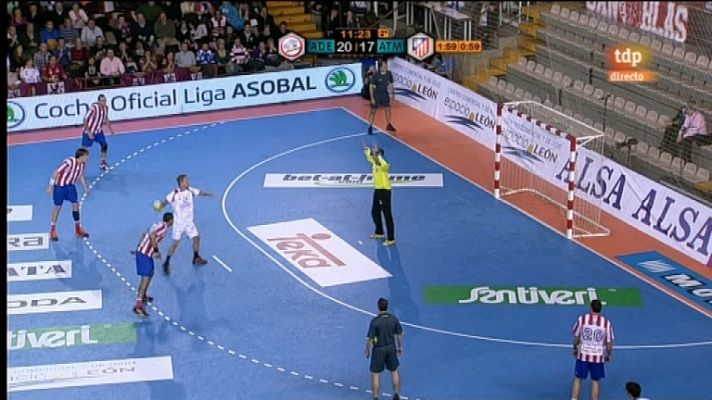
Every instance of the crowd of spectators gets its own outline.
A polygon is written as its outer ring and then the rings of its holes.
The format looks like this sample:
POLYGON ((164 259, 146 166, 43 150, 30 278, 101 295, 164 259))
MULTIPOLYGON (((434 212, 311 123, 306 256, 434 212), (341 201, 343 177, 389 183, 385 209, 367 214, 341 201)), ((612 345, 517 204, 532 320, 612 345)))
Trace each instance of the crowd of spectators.
POLYGON ((277 46, 279 38, 290 32, 285 21, 277 24, 263 1, 145 1, 141 2, 91 1, 52 1, 30 2, 9 1, 7 5, 8 77, 8 96, 12 97, 63 92, 101 86, 121 85, 125 86, 208 78, 226 74, 250 73, 266 69, 291 68, 290 64, 279 57, 277 46))

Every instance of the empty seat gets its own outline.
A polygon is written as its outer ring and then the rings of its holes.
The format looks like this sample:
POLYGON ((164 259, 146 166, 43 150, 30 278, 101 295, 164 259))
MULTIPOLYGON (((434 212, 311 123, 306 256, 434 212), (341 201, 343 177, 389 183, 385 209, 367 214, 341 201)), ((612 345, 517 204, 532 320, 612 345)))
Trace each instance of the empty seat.
POLYGON ((635 114, 636 110, 636 104, 631 101, 627 101, 625 105, 625 111, 630 114, 635 114))
POLYGON ((499 81, 497 77, 496 76, 492 76, 491 78, 490 76, 489 82, 488 80, 489 85, 496 88, 497 86, 498 81, 499 81))
POLYGON ((636 107, 635 114, 638 116, 645 118, 647 114, 647 110, 645 106, 641 105, 639 105, 636 107))
POLYGON ((560 13, 560 17, 563 18, 568 18, 570 14, 571 10, 565 7, 562 7, 560 13))
POLYGON ((652 42, 652 40, 649 36, 645 35, 644 35, 640 37, 639 42, 642 46, 646 47, 650 47, 652 42))
POLYGON ((520 57, 518 61, 518 65, 524 68, 525 68, 527 63, 527 59, 524 57, 520 57))
POLYGON ((662 47, 661 52, 669 56, 672 56, 673 52, 673 45, 670 43, 667 42, 662 45, 662 47))
POLYGON ((640 34, 637 32, 631 32, 627 40, 633 43, 639 43, 639 42, 641 38, 640 34))
POLYGON ((663 169, 670 169, 670 165, 672 161, 672 156, 670 153, 666 152, 662 152, 660 156, 657 160, 653 161, 653 164, 663 169))
POLYGON ((676 59, 684 59, 685 55, 685 52, 683 48, 681 47, 675 47, 673 53, 673 57, 676 59))
POLYGON ((557 15, 560 14, 561 8, 559 4, 553 4, 550 10, 550 12, 557 15))
POLYGON ((650 47, 653 51, 657 52, 661 51, 663 45, 662 41, 658 39, 652 38, 651 41, 650 47))
POLYGON ((533 96, 532 101, 533 101, 538 104, 541 104, 542 102, 541 98, 537 96, 533 96))
POLYGON ((615 132, 614 141, 616 144, 620 144, 625 142, 626 140, 626 135, 619 131, 615 132))
POLYGON ((623 41, 627 41, 629 37, 630 33, 626 28, 620 28, 619 31, 618 35, 619 39, 623 41))
POLYGON ((682 172, 683 177, 688 178, 693 178, 695 175, 697 171, 697 167, 694 163, 690 162, 689 162, 684 165, 683 174, 682 172))
POLYGON ((594 91, 593 96, 596 99, 602 99, 605 95, 604 91, 600 88, 596 88, 594 91))
POLYGON ((594 92, 594 88, 592 85, 586 84, 584 87, 583 91, 584 95, 588 97, 592 96, 594 92))
POLYGON ((660 116, 658 121, 660 125, 667 126, 670 124, 671 120, 669 116, 665 115, 660 115, 660 116))
POLYGON ((601 131, 603 130, 603 126, 601 122, 595 122, 593 125, 593 127, 597 130, 601 131))
POLYGON ((533 71, 537 64, 536 61, 532 60, 529 60, 526 65, 527 70, 529 70, 533 71))
POLYGON ((553 69, 552 69, 548 67, 544 70, 544 77, 547 79, 551 79, 553 75, 553 69))
POLYGON ((563 112, 564 111, 562 106, 560 105, 556 105, 555 104, 554 109, 559 112, 563 112))
POLYGON ((521 99, 523 97, 524 91, 522 88, 517 88, 514 93, 514 96, 517 98, 521 99))
POLYGON ((553 108, 553 106, 554 106, 552 102, 547 98, 544 102, 544 105, 548 107, 553 108))
POLYGON ((572 21, 578 21, 579 15, 579 14, 577 11, 573 10, 569 13, 569 20, 572 21))
POLYGON ((535 69, 534 71, 536 74, 543 75, 545 68, 543 64, 538 64, 535 69))
POLYGON ((704 55, 700 55, 697 60, 696 63, 697 67, 701 69, 706 69, 709 63, 709 59, 708 57, 704 55))
POLYGON ((614 107, 618 109, 624 109, 626 100, 624 98, 617 96, 616 97, 614 103, 614 107))
POLYGON ((573 86, 574 90, 579 91, 583 91, 584 85, 584 84, 582 81, 578 80, 576 80, 573 86))
POLYGON ((562 86, 567 87, 571 85, 572 79, 570 76, 567 75, 564 75, 563 79, 562 77, 562 86))
POLYGON ((690 65, 695 65, 695 64, 697 60, 697 55, 695 52, 689 51, 685 54, 685 56, 684 61, 690 65))
POLYGON ((699 168, 696 174, 697 183, 698 182, 702 182, 709 181, 710 179, 710 173, 708 169, 704 168, 699 168))
POLYGON ((658 123, 658 112, 654 110, 649 110, 647 114, 647 119, 656 123, 658 123))
POLYGON ((635 151, 638 156, 643 158, 646 156, 649 149, 649 145, 645 142, 639 141, 635 146, 635 151))
POLYGON ((528 92, 525 92, 523 98, 525 101, 530 100, 532 100, 533 96, 532 93, 528 92))
POLYGON ((515 91, 515 87, 513 83, 507 83, 506 88, 506 92, 509 93, 513 93, 515 91))
POLYGON ((648 150, 647 157, 645 157, 647 161, 652 163, 660 157, 660 150, 656 147, 652 147, 651 145, 648 150))
POLYGON ((681 175, 681 174, 683 170, 683 162, 681 158, 679 157, 674 157, 670 165, 671 172, 672 172, 677 175, 681 175))
POLYGON ((505 90, 507 86, 507 82, 504 80, 499 80, 498 85, 497 83, 497 88, 500 90, 505 90))
POLYGON ((558 83, 562 81, 563 74, 559 71, 555 71, 553 75, 553 81, 557 83, 558 83))

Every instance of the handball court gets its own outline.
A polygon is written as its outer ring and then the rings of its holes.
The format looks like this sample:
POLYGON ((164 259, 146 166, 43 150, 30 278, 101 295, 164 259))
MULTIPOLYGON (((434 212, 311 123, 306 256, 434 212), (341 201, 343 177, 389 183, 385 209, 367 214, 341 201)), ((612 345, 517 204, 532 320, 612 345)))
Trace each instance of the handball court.
MULTIPOLYGON (((607 291, 610 300, 602 312, 615 324, 615 354, 602 385, 602 399, 620 399, 626 380, 641 382, 645 396, 657 399, 704 399, 709 392, 708 360, 712 358, 712 310, 692 301, 631 267, 617 257, 653 250, 710 280, 709 268, 604 214, 601 223, 612 230, 612 236, 569 241, 562 234, 566 222, 561 210, 533 196, 517 195, 498 202, 492 195, 494 155, 491 150, 402 104, 394 104, 395 135, 366 136, 368 105, 357 96, 113 124, 117 136, 108 136, 111 171, 104 174, 98 169, 98 146, 92 152, 86 175, 93 192, 82 200, 82 223, 91 235, 86 241, 74 238, 69 205, 64 206, 58 225, 60 240, 47 249, 8 252, 10 263, 50 260, 72 260, 71 278, 9 282, 9 295, 100 289, 103 305, 93 310, 11 315, 8 329, 44 332, 45 328, 108 324, 129 327, 119 332, 109 329, 95 342, 61 346, 28 346, 9 352, 10 367, 163 357, 170 357, 170 378, 100 385, 81 378, 60 388, 44 389, 21 383, 10 387, 12 399, 72 398, 233 399, 370 399, 368 361, 363 354, 366 331, 379 297, 387 297, 405 332, 405 350, 401 359, 402 399, 568 399, 572 377, 571 329, 577 316, 588 311, 587 305, 546 304, 541 294, 535 305, 516 301, 467 303, 472 288, 515 291, 520 288, 573 290, 584 300, 586 290, 607 291), (204 267, 192 267, 190 243, 185 237, 172 261, 173 273, 167 278, 158 267, 150 293, 155 298, 146 320, 132 314, 137 282, 131 251, 146 228, 161 217, 150 205, 174 188, 177 174, 188 173, 192 186, 215 193, 215 198, 196 198, 196 224, 201 233, 204 267), (394 187, 393 204, 397 243, 391 249, 369 239, 372 187, 266 187, 266 177, 304 174, 368 174, 371 170, 362 153, 363 141, 383 146, 392 174, 424 174, 441 177, 441 185, 394 187), (339 243, 331 255, 371 266, 363 273, 348 267, 327 277, 295 265, 271 243, 286 234, 323 231, 339 243)), ((51 201, 44 191, 52 171, 80 145, 80 128, 9 134, 9 205, 33 205, 32 220, 8 223, 9 234, 48 232, 51 201)), ((382 374, 382 399, 391 396, 390 376, 382 374)), ((384 129, 384 116, 380 113, 376 125, 384 129)), ((169 237, 161 245, 163 252, 171 242, 169 237)))

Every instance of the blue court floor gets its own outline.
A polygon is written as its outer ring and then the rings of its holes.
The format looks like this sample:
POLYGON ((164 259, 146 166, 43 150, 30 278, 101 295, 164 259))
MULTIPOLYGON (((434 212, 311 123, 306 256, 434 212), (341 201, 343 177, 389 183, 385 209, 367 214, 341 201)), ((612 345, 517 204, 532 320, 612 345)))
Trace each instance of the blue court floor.
MULTIPOLYGON (((369 399, 370 376, 363 352, 367 328, 379 297, 388 297, 392 311, 404 323, 405 349, 401 360, 402 396, 412 399, 569 399, 574 360, 571 354, 571 329, 577 316, 588 311, 587 305, 570 304, 577 295, 567 297, 563 291, 609 293, 604 312, 614 323, 617 350, 602 385, 602 399, 624 399, 623 386, 628 379, 642 382, 646 396, 655 399, 709 399, 712 325, 705 316, 542 225, 398 141, 381 134, 366 136, 366 122, 339 108, 293 114, 172 128, 108 137, 113 170, 103 175, 98 167, 98 146, 93 149, 87 174, 93 192, 82 202, 82 220, 91 237, 87 241, 74 238, 69 204, 63 208, 58 227, 61 240, 47 249, 9 252, 9 263, 70 260, 72 277, 9 282, 10 295, 100 290, 102 303, 99 309, 11 315, 8 328, 13 332, 29 331, 24 348, 9 351, 10 367, 166 357, 172 379, 142 380, 157 372, 138 368, 134 373, 96 367, 70 387, 39 389, 31 381, 11 387, 10 399, 369 399), (173 189, 177 174, 188 174, 193 186, 216 194, 196 199, 196 223, 202 238, 202 256, 210 261, 205 267, 192 267, 190 243, 185 238, 173 259, 173 273, 167 277, 158 269, 150 292, 155 298, 149 319, 142 320, 132 313, 138 280, 131 251, 146 228, 161 217, 150 205, 173 189), (393 197, 397 244, 389 249, 368 238, 374 227, 370 217, 372 189, 325 185, 309 188, 265 188, 266 175, 371 173, 362 151, 363 140, 383 146, 393 174, 440 174, 442 187, 395 187, 393 197), (308 263, 308 253, 283 253, 270 246, 277 238, 307 229, 306 225, 324 227, 339 244, 325 250, 348 265, 323 280, 313 266, 299 267, 289 261, 308 263), (99 326, 89 341, 74 333, 74 341, 39 337, 53 327, 99 326), (520 293, 534 286, 538 304, 526 304, 520 293), (96 384, 126 373, 128 382, 96 384), (482 301, 463 304, 477 287, 482 301), (324 284, 329 279, 344 279, 346 283, 324 284), (267 234, 254 233, 267 224, 267 234)), ((47 232, 52 202, 44 191, 52 171, 79 146, 79 139, 55 142, 14 146, 9 149, 9 205, 33 205, 32 220, 8 223, 9 234, 47 232)), ((36 379, 43 384, 72 385, 72 376, 54 373, 36 379)), ((389 375, 382 374, 382 399, 393 393, 389 375)), ((164 254, 171 241, 168 237, 161 246, 164 254)))

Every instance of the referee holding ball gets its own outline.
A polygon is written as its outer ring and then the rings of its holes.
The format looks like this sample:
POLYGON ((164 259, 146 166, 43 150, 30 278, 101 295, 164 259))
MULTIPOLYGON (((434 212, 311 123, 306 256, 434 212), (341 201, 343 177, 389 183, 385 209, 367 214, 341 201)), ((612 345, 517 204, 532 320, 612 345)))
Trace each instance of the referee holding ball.
POLYGON ((379 70, 373 76, 370 83, 371 109, 369 119, 368 135, 374 135, 372 130, 377 108, 385 108, 385 112, 387 124, 387 130, 394 132, 396 131, 391 122, 391 101, 394 97, 393 76, 391 72, 387 70, 387 62, 385 59, 380 61, 379 70))
POLYGON ((386 238, 383 245, 387 247, 395 244, 394 229, 394 223, 391 208, 391 184, 389 176, 389 170, 390 166, 383 156, 385 152, 377 144, 372 149, 366 146, 364 150, 367 160, 372 166, 372 171, 374 186, 374 190, 372 208, 372 216, 375 226, 375 233, 369 236, 373 239, 381 239, 386 238), (385 217, 387 232, 387 237, 384 233, 383 224, 381 213, 385 217))

